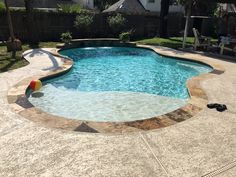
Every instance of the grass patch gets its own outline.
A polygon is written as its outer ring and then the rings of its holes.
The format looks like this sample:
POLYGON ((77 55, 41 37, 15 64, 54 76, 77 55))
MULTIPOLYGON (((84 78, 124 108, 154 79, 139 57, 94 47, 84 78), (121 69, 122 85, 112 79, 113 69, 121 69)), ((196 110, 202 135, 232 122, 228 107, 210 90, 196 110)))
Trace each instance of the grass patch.
MULTIPOLYGON (((152 45, 162 46, 176 49, 181 48, 182 48, 183 37, 175 37, 167 38, 169 39, 154 37, 156 38, 142 39, 144 40, 135 41, 139 44, 143 44, 152 45)), ((188 37, 186 41, 186 47, 190 47, 193 46, 194 42, 194 37, 188 37)), ((210 41, 214 44, 216 44, 217 43, 217 39, 213 39, 210 41)))
MULTIPOLYGON (((167 38, 169 39, 154 37, 156 38, 145 39, 137 41, 136 42, 140 44, 156 45, 161 46, 177 49, 182 47, 182 43, 183 39, 182 37, 177 37, 167 38)), ((194 42, 194 38, 192 37, 188 37, 186 42, 186 46, 191 46, 194 42)))
POLYGON ((29 49, 38 48, 43 48, 56 47, 57 42, 42 42, 38 44, 40 45, 32 46, 31 46, 27 44, 23 44, 22 49, 24 50, 17 52, 16 57, 16 59, 15 59, 11 57, 11 53, 8 53, 7 50, 6 46, 5 46, 2 44, 0 44, 0 73, 19 68, 27 65, 29 63, 21 57, 23 52, 29 49))

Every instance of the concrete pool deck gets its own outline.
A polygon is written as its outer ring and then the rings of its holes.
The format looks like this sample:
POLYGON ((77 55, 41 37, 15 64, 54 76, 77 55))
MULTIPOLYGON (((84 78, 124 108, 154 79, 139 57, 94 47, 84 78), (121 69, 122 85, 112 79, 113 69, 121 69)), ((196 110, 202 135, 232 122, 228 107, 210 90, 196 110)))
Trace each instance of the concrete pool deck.
POLYGON ((9 106, 7 98, 8 90, 20 81, 30 76, 45 74, 63 65, 60 59, 49 54, 47 49, 41 49, 30 52, 27 59, 30 63, 28 66, 12 71, 0 74, 0 160, 0 176, 93 176, 164 176, 182 177, 202 176, 233 177, 236 173, 236 80, 236 63, 211 58, 196 54, 181 52, 165 48, 156 48, 162 53, 168 53, 174 56, 193 58, 195 57, 204 60, 214 62, 220 65, 225 69, 224 73, 208 80, 201 81, 201 84, 208 97, 209 102, 217 102, 226 104, 229 110, 222 113, 213 110, 205 109, 190 119, 185 121, 165 128, 154 130, 123 134, 98 134, 80 133, 55 129, 46 128, 34 123, 15 113, 9 106))

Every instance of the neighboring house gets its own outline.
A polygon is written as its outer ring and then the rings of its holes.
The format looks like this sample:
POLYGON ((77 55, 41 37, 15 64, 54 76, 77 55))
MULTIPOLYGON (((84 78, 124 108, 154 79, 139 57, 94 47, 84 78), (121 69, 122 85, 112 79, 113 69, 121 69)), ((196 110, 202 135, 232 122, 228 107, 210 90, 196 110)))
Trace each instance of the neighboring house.
POLYGON ((90 9, 94 9, 94 0, 72 0, 72 1, 81 5, 81 7, 90 9))
POLYGON ((147 12, 140 2, 137 0, 121 0, 116 3, 112 5, 107 9, 102 12, 105 13, 110 13, 114 12, 128 14, 146 14, 147 12))
POLYGON ((222 13, 236 13, 236 4, 227 4, 221 3, 220 5, 219 3, 219 8, 222 13))
MULTIPOLYGON (((146 10, 153 12, 160 12, 161 10, 161 0, 139 0, 146 10)), ((169 12, 184 12, 184 8, 183 6, 178 4, 176 0, 171 0, 171 3, 169 7, 169 12)))
MULTIPOLYGON (((57 8, 58 6, 58 4, 80 4, 82 8, 94 9, 94 0, 33 0, 33 7, 36 8, 57 8)), ((11 0, 9 1, 8 2, 10 7, 24 7, 24 0, 11 0)), ((3 2, 5 0, 0 0, 1 3, 1 1, 3 2)))
MULTIPOLYGON (((161 0, 121 0, 111 6, 107 9, 102 12, 106 12, 105 13, 111 12, 115 12, 133 14, 141 14, 150 12, 153 13, 160 13, 161 9, 161 0)), ((179 12, 184 13, 184 7, 176 2, 176 0, 171 0, 171 3, 169 8, 169 12, 179 12)))

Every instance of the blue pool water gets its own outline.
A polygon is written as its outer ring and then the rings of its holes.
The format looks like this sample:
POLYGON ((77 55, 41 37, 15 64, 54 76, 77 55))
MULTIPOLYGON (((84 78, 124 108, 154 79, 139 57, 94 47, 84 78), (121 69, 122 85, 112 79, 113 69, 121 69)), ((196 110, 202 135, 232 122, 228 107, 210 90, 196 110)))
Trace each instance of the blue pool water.
POLYGON ((200 74, 209 72, 213 69, 208 66, 193 62, 179 60, 161 56, 150 50, 139 48, 111 47, 92 47, 88 48, 78 48, 61 51, 60 54, 67 56, 75 61, 73 68, 69 73, 51 80, 47 81, 41 91, 45 97, 39 98, 29 97, 30 101, 35 105, 50 113, 76 119, 99 121, 126 121, 149 118, 146 116, 154 116, 157 114, 163 114, 174 110, 184 105, 189 97, 186 85, 186 81, 191 78, 200 74), (141 108, 140 112, 136 110, 141 108))
POLYGON ((187 98, 189 97, 186 85, 187 80, 192 77, 200 74, 209 72, 211 68, 205 65, 192 62, 177 60, 161 56, 150 50, 135 48, 122 48, 118 47, 108 48, 101 47, 99 48, 91 48, 73 49, 62 51, 60 53, 73 59, 74 61, 74 69, 68 74, 51 82, 56 87, 63 87, 76 90, 89 92, 94 91, 98 92, 107 91, 122 91, 141 92, 171 97, 182 98, 187 98))

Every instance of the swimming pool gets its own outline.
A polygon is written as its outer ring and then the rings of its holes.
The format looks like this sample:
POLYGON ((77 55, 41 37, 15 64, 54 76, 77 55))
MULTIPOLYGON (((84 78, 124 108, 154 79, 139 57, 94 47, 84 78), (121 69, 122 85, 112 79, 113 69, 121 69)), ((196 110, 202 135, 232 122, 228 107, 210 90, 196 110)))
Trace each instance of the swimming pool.
POLYGON ((39 91, 45 96, 39 97, 34 97, 34 94, 30 95, 29 100, 34 106, 38 107, 47 112, 52 114, 69 118, 89 121, 106 122, 119 122, 139 120, 150 118, 155 116, 162 115, 177 109, 187 104, 189 96, 186 85, 186 81, 191 78, 200 74, 209 72, 213 69, 209 66, 193 62, 180 60, 166 57, 159 55, 153 51, 141 48, 117 47, 89 47, 85 48, 79 48, 64 50, 59 53, 66 56, 74 60, 73 69, 68 73, 62 76, 44 82, 44 87, 39 91))

